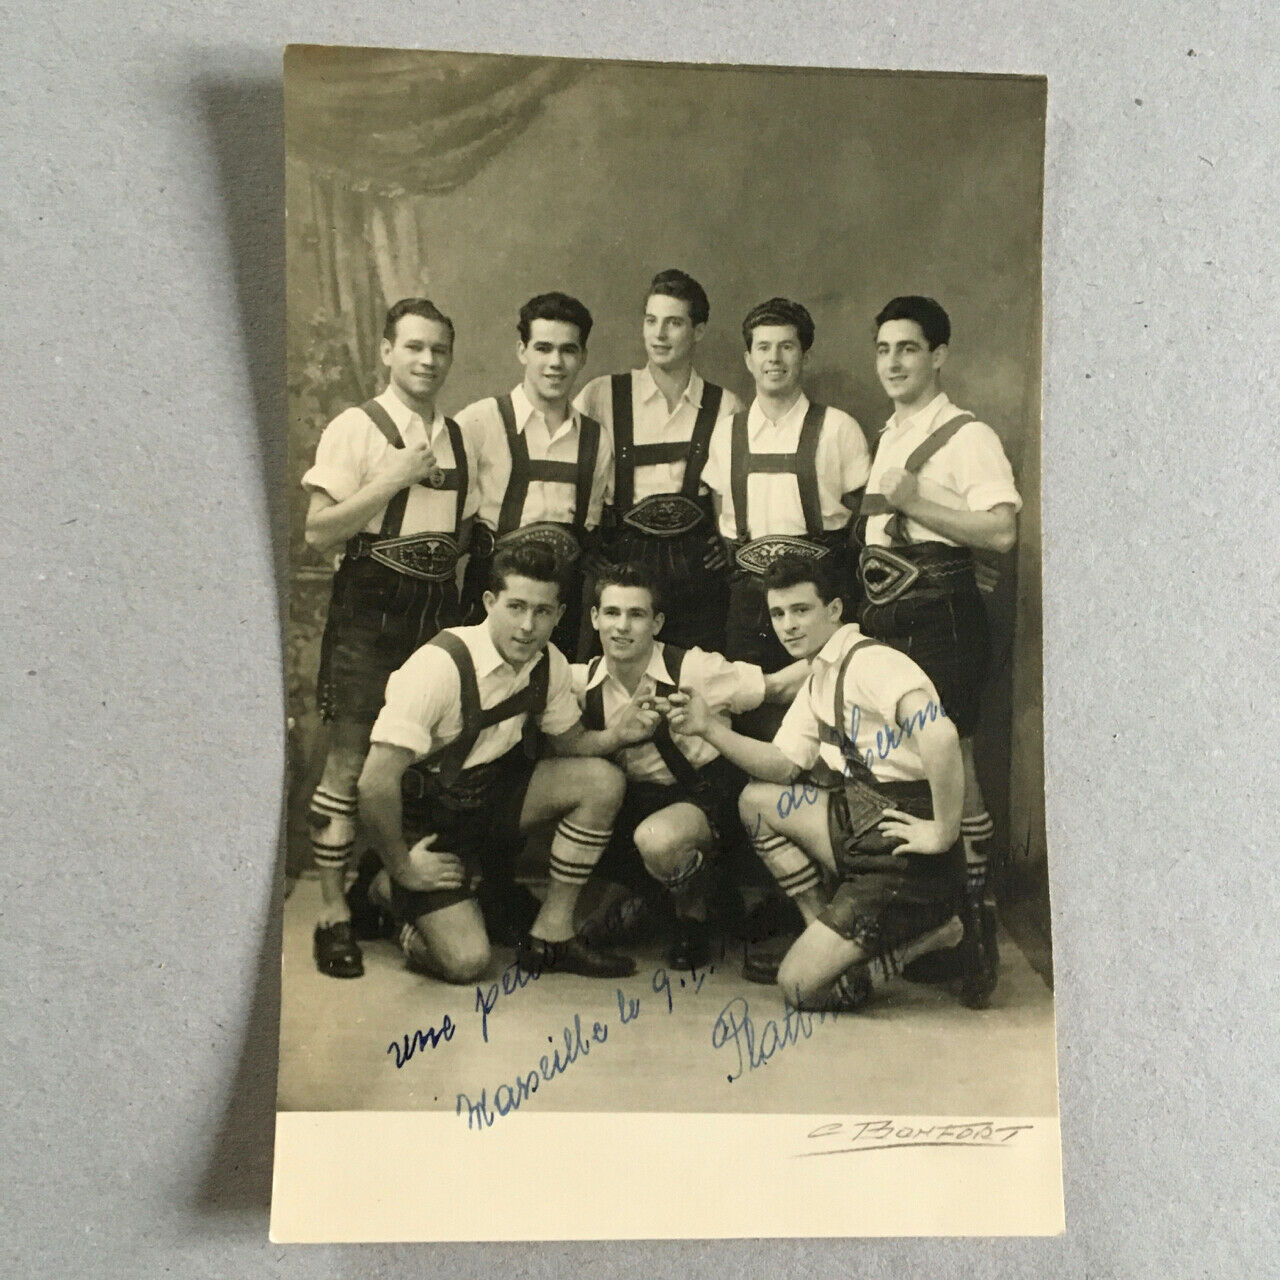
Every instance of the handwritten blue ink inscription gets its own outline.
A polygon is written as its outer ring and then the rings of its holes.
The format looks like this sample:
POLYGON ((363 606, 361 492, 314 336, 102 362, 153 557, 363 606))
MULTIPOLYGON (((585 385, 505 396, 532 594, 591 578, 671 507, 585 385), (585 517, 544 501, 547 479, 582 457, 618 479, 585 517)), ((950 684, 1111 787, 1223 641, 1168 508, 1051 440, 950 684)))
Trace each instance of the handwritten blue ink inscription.
POLYGON ((734 997, 725 1006, 715 1020, 712 1031, 712 1044, 715 1049, 727 1049, 731 1046, 736 1052, 736 1070, 728 1072, 727 1080, 731 1083, 742 1078, 746 1072, 761 1069, 779 1052, 812 1036, 815 1024, 838 1019, 838 1012, 812 1014, 787 1006, 781 1028, 775 1019, 766 1019, 758 1029, 751 1017, 748 1003, 743 997, 734 997))
POLYGON ((404 1035, 402 1042, 393 1042, 387 1046, 387 1053, 395 1055, 395 1064, 398 1069, 403 1068, 418 1050, 433 1049, 443 1040, 447 1042, 453 1038, 456 1028, 449 1015, 445 1014, 439 1029, 417 1030, 411 1034, 404 1035))

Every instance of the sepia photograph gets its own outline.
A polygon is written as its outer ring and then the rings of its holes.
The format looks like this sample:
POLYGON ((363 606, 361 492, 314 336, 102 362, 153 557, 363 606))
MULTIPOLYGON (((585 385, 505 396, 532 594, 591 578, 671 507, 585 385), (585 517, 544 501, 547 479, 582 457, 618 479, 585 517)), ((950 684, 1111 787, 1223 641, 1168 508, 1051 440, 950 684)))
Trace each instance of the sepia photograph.
MULTIPOLYGON (((286 1224, 278 1205, 306 1181, 290 1125, 428 1124, 481 1170, 536 1123, 587 1123, 656 1176, 694 1173, 701 1124, 790 1123, 787 1157, 882 1151, 881 1163, 793 1160, 841 1194, 909 1153, 931 1163, 909 1194, 905 1231, 965 1231, 933 1199, 982 1201, 985 1172, 1043 1135, 1050 1207, 968 1230, 1060 1230, 1052 951, 1044 813, 1040 517, 1041 247, 1046 81, 1037 77, 546 59, 482 54, 291 46, 285 59, 289 539, 287 852, 274 1239, 408 1238, 401 1227, 286 1224), (661 1155, 638 1153, 623 1133, 667 1134, 661 1155)), ((596 1219, 549 1234, 751 1234, 713 1211, 725 1188, 705 1187, 690 1227, 596 1219)), ((415 1238, 463 1238, 480 1229, 441 1217, 415 1238)), ((522 1238, 518 1215, 479 1236, 522 1238)), ((825 1225, 832 1235, 866 1231, 857 1215, 825 1225)))

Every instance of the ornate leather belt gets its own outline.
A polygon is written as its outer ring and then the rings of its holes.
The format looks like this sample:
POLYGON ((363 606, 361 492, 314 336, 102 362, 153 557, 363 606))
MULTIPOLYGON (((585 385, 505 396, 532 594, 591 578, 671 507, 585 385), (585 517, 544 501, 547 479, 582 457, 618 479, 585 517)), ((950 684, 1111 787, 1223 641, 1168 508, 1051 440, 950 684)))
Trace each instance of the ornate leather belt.
POLYGON ((762 576, 776 559, 784 555, 793 555, 808 561, 819 561, 828 556, 833 548, 799 536, 787 535, 770 535, 739 544, 735 551, 735 561, 740 568, 757 576, 762 576))
POLYGON ((552 553, 560 564, 566 567, 575 563, 581 554, 579 544, 571 532, 563 526, 548 522, 539 522, 513 530, 496 539, 495 550, 526 544, 543 546, 552 553))
POLYGON ((392 539, 360 540, 355 551, 356 559, 366 555, 397 572, 417 579, 431 581, 447 581, 455 575, 461 550, 455 537, 442 533, 420 533, 392 539))
POLYGON ((932 594, 940 597, 973 588, 974 580, 973 560, 970 553, 962 549, 952 549, 956 554, 945 559, 934 557, 918 562, 900 551, 885 546, 866 546, 860 554, 859 569, 867 601, 873 605, 885 605, 901 599, 910 593, 920 596, 932 594))
POLYGON ((697 501, 680 494, 655 494, 637 503, 621 517, 623 522, 648 535, 661 538, 673 538, 688 533, 705 519, 705 509, 697 501))

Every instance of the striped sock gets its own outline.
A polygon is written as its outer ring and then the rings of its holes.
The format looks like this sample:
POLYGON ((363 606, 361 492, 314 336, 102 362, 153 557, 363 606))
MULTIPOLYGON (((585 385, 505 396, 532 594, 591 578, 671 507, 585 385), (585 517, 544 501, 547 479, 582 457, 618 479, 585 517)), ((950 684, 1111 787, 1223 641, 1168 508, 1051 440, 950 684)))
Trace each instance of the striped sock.
POLYGON ((591 830, 563 818, 557 826, 550 848, 550 879, 580 887, 585 884, 611 837, 612 830, 591 830))
POLYGON ((967 885, 969 893, 980 898, 985 891, 988 871, 988 856, 984 846, 994 833, 994 825, 989 813, 984 810, 976 814, 965 816, 961 823, 961 834, 965 850, 967 873, 967 885))
POLYGON ((309 806, 308 821, 314 861, 319 868, 344 868, 354 847, 356 830, 357 797, 353 794, 344 796, 321 785, 314 792, 309 806))
POLYGON ((817 867, 799 847, 781 835, 763 828, 752 838, 753 847, 780 887, 786 895, 793 898, 820 885, 821 880, 817 867))

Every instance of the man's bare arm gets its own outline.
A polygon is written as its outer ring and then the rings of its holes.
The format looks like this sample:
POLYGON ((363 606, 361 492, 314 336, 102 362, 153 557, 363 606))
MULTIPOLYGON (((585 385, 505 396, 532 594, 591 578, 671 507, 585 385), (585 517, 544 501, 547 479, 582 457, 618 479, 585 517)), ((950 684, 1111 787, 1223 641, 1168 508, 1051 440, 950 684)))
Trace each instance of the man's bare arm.
POLYGON ((673 732, 702 737, 722 755, 754 778, 784 784, 794 780, 801 769, 772 744, 738 734, 721 720, 711 714, 703 697, 690 689, 682 689, 658 704, 668 711, 668 718, 673 732))
POLYGON ((408 847, 403 838, 401 792, 401 778, 413 759, 413 753, 408 749, 375 742, 370 748, 358 784, 360 818, 389 871, 398 878, 408 865, 408 847))
POLYGON ((930 787, 934 815, 931 821, 890 809, 879 826, 882 832, 904 841, 893 852, 900 853, 942 854, 951 848, 959 837, 964 793, 964 774, 958 734, 951 720, 939 714, 937 705, 921 690, 914 690, 901 698, 897 708, 898 725, 915 738, 930 787))
POLYGON ((952 540, 974 549, 1004 553, 1012 549, 1016 541, 1016 513, 1013 503, 1002 503, 986 511, 972 511, 947 507, 921 497, 916 477, 901 469, 890 469, 882 478, 881 482, 887 502, 907 517, 952 540))

